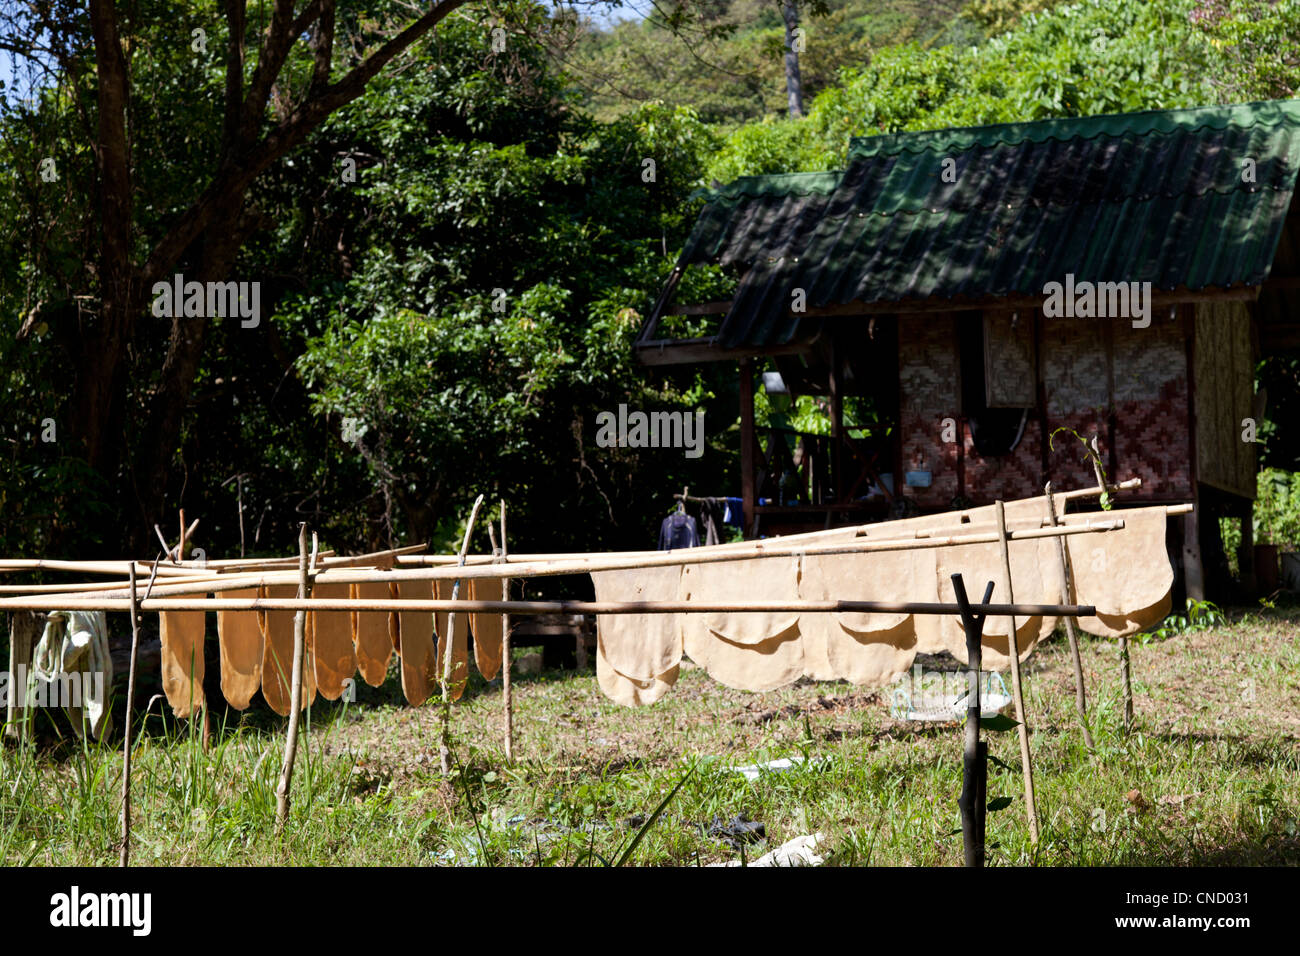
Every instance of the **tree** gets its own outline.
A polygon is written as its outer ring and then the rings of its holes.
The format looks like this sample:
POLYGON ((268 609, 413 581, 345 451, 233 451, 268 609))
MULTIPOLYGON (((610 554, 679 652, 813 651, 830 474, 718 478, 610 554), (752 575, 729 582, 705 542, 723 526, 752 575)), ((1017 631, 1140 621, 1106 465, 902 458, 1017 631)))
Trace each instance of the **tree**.
POLYGON ((804 116, 802 86, 799 67, 799 52, 802 46, 801 35, 797 33, 799 26, 799 17, 797 5, 794 0, 783 0, 782 13, 785 26, 785 46, 784 64, 788 103, 789 117, 796 118, 804 116))
MULTIPOLYGON (((466 0, 442 0, 417 15, 406 4, 381 4, 378 21, 369 22, 349 3, 340 24, 337 0, 276 0, 264 26, 250 24, 246 0, 222 0, 219 15, 206 3, 184 11, 208 13, 213 28, 194 27, 192 51, 206 57, 208 42, 224 48, 224 84, 219 103, 220 125, 212 161, 190 168, 197 186, 182 206, 153 229, 141 228, 141 193, 136 182, 138 131, 132 127, 145 93, 134 83, 131 65, 142 43, 168 41, 160 27, 169 5, 142 5, 130 14, 110 0, 91 0, 86 14, 70 4, 31 3, 24 16, 10 14, 2 41, 6 50, 39 57, 42 32, 52 32, 55 65, 78 87, 94 86, 94 106, 82 113, 94 146, 93 240, 99 248, 82 276, 96 307, 80 316, 80 347, 74 350, 74 396, 67 427, 90 468, 104 475, 119 474, 127 357, 154 286, 182 269, 187 279, 205 283, 228 278, 241 245, 260 224, 245 206, 251 185, 335 111, 356 99, 373 80, 466 0), (348 44, 344 51, 336 50, 336 32, 348 44), (350 68, 337 70, 338 62, 351 60, 350 68)), ((130 544, 139 544, 160 511, 186 405, 203 351, 209 317, 172 316, 164 354, 144 416, 144 434, 130 475, 138 514, 129 529, 130 544)))
MULTIPOLYGON (((138 547, 167 502, 204 516, 204 547, 266 547, 300 516, 330 530, 340 547, 433 536, 456 519, 467 479, 511 496, 514 528, 526 529, 525 501, 567 502, 583 512, 602 497, 630 499, 637 523, 655 503, 623 480, 640 464, 613 454, 595 460, 567 438, 591 409, 641 397, 670 405, 682 401, 670 387, 642 391, 627 356, 631 335, 698 206, 686 200, 699 183, 707 132, 685 113, 651 107, 608 128, 581 119, 538 39, 564 26, 531 2, 468 5, 439 23, 436 42, 414 45, 371 79, 347 109, 333 109, 274 160, 259 151, 341 79, 316 80, 322 39, 291 45, 267 96, 261 131, 243 151, 226 145, 242 135, 228 120, 227 9, 198 4, 181 12, 144 0, 121 27, 128 88, 130 306, 115 311, 127 329, 114 383, 115 421, 80 391, 108 350, 100 288, 102 164, 70 129, 98 130, 99 84, 77 55, 93 56, 89 21, 69 12, 47 55, 53 71, 0 119, 0 215, 23 228, 0 232, 0 307, 22 303, 24 342, 0 352, 0 395, 25 415, 84 421, 78 434, 100 439, 96 470, 85 469, 85 438, 75 458, 23 439, 0 486, 7 505, 0 531, 23 547, 50 548, 17 526, 53 495, 55 550, 138 547), (179 272, 189 279, 261 277, 262 322, 254 331, 217 318, 152 316, 152 284, 179 272), (144 271, 160 246, 205 201, 211 217, 168 267, 144 271), (60 195, 34 177, 40 156, 58 151, 60 195), (495 285, 509 289, 507 312, 493 309, 495 285), (216 188, 232 167, 242 174, 233 192, 216 188), (656 181, 643 180, 643 156, 659 162, 656 181), (246 530, 233 521, 236 496, 243 500, 246 530), (267 165, 252 179, 251 149, 267 165), (510 34, 506 50, 497 53, 500 25, 510 34)), ((406 28, 338 11, 332 68, 345 78, 406 28)), ((39 37, 45 29, 32 20, 9 23, 3 35, 39 37)), ((255 50, 243 67, 245 92, 263 70, 255 50)), ((642 470, 647 476, 680 471, 680 455, 642 470)), ((269 23, 247 25, 246 35, 271 36, 269 23)))

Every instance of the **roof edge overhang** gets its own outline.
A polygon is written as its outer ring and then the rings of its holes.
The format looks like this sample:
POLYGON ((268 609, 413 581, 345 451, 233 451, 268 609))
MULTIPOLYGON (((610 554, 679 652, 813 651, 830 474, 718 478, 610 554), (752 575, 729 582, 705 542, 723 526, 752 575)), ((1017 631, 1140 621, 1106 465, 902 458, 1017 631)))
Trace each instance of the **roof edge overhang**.
POLYGON ((723 361, 734 361, 778 355, 802 354, 812 350, 821 333, 809 339, 803 339, 780 345, 757 347, 745 347, 727 348, 716 344, 716 337, 706 337, 678 340, 658 340, 637 342, 633 348, 633 353, 641 364, 652 366, 676 365, 723 361))
MULTIPOLYGON (((868 303, 857 301, 808 308, 800 313, 786 313, 792 317, 845 317, 887 314, 916 315, 968 311, 1038 310, 1045 300, 1042 295, 1006 295, 999 296, 932 298, 868 303)), ((669 365, 738 360, 778 355, 800 354, 810 351, 821 336, 821 330, 815 336, 777 345, 725 347, 718 344, 717 335, 687 339, 640 339, 633 345, 633 352, 639 362, 645 365, 669 365)), ((1261 291, 1260 285, 1225 288, 1206 288, 1194 290, 1183 287, 1162 290, 1152 289, 1150 307, 1160 308, 1189 303, 1219 301, 1256 301, 1261 291)), ((715 311, 718 304, 710 303, 710 311, 715 311)))
MULTIPOLYGON (((873 302, 855 301, 808 307, 798 315, 827 317, 884 314, 927 313, 978 310, 995 310, 1036 309, 1042 306, 1045 295, 1011 294, 1010 295, 964 296, 873 302)), ((1151 289, 1151 306, 1156 307, 1192 302, 1241 300, 1254 301, 1259 296, 1261 285, 1241 285, 1227 288, 1208 287, 1194 290, 1183 287, 1168 289, 1151 289)))

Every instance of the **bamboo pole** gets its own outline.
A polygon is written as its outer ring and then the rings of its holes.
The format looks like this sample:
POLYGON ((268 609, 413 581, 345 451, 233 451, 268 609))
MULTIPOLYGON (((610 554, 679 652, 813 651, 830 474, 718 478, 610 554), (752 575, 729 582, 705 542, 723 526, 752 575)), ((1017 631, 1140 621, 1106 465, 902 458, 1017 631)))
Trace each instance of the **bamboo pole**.
POLYGON ((125 722, 123 748, 123 768, 121 826, 122 837, 119 865, 124 868, 129 865, 131 807, 130 803, 131 755, 131 739, 132 707, 134 692, 139 639, 139 613, 136 598, 136 582, 135 569, 133 563, 128 569, 131 603, 130 620, 132 637, 128 676, 128 690, 125 708, 125 722))
MULTIPOLYGON (((957 614, 953 603, 844 600, 788 600, 737 602, 671 601, 650 602, 594 601, 528 601, 313 598, 178 598, 143 599, 140 604, 141 612, 184 611, 257 611, 280 610, 399 612, 426 611, 524 615, 563 614, 643 614, 775 612, 957 614)), ((989 616, 1095 616, 1094 606, 1018 603, 980 605, 975 609, 989 616)), ((36 598, 15 605, 20 609, 48 609, 130 611, 130 598, 106 598, 57 602, 36 598)))
MULTIPOLYGON (((122 799, 121 829, 122 839, 120 854, 120 867, 129 866, 130 844, 131 806, 130 802, 132 714, 135 694, 139 640, 139 604, 136 600, 136 580, 134 566, 129 569, 132 608, 130 613, 132 638, 124 721, 122 799)), ((147 599, 156 578, 152 573, 144 594, 147 599)), ((160 554, 154 563, 155 571, 163 555, 160 554)))
MULTIPOLYGON (((1010 617, 1008 645, 1012 685, 1023 774, 1027 815, 1031 842, 1037 844, 1039 835, 1031 757, 1028 738, 1027 716, 1023 698, 1019 654, 1016 616, 1010 617)), ((1014 604, 1014 592, 1009 557, 1004 502, 998 499, 995 503, 995 512, 1000 532, 1000 553, 1008 600, 1014 604)))
MULTIPOLYGON (((1000 536, 995 531, 939 538, 839 541, 822 544, 783 544, 779 538, 752 553, 735 553, 692 548, 689 555, 683 552, 662 552, 640 559, 607 559, 597 554, 581 560, 436 568, 419 568, 385 571, 354 569, 336 569, 317 572, 312 579, 318 583, 352 583, 485 578, 561 576, 607 570, 625 570, 685 564, 706 564, 769 557, 846 554, 925 549, 972 544, 996 543, 1000 536)), ((1011 541, 1090 533, 1101 533, 1124 528, 1123 518, 1075 525, 1032 529, 1008 532, 1011 541)), ((294 584, 289 572, 263 572, 257 574, 224 576, 220 581, 220 590, 294 584)), ((167 584, 155 589, 160 596, 206 593, 215 589, 212 582, 200 580, 167 584)), ((25 597, 0 599, 0 610, 29 606, 25 597)), ((105 592, 96 600, 125 597, 121 592, 105 592)), ((57 607, 77 607, 64 601, 57 607)))
MULTIPOLYGON (((281 775, 277 790, 277 809, 276 828, 277 834, 281 834, 287 824, 290 808, 292 778, 297 749, 299 727, 302 705, 302 690, 305 647, 306 607, 298 608, 294 621, 294 649, 290 693, 290 710, 281 775)), ((311 593, 310 568, 307 546, 307 522, 300 522, 299 541, 299 598, 305 601, 311 593)))
MULTIPOLYGON (((126 574, 128 566, 147 566, 147 562, 124 560, 85 561, 54 559, 0 559, 0 572, 51 571, 122 575, 126 574)), ((159 568, 159 576, 184 576, 186 572, 180 568, 175 568, 164 565, 159 568)))
MULTIPOLYGON (((448 610, 441 682, 440 744, 439 748, 441 770, 444 776, 450 774, 450 718, 451 702, 450 691, 456 611, 455 606, 459 593, 461 582, 458 578, 453 581, 451 595, 453 607, 448 610)), ((478 512, 485 497, 481 493, 476 499, 469 516, 459 555, 463 564, 478 512)))
POLYGON ((1134 710, 1131 677, 1131 670, 1129 646, 1127 636, 1120 636, 1119 641, 1119 651, 1123 702, 1123 732, 1126 736, 1131 732, 1134 716, 1134 710))
MULTIPOLYGON (((159 568, 159 577, 194 577, 197 584, 201 575, 222 583, 223 588, 248 586, 241 583, 231 584, 234 574, 265 566, 276 570, 291 564, 295 558, 227 559, 208 560, 203 567, 185 561, 178 565, 164 565, 159 568), (213 568, 220 569, 217 575, 210 574, 213 568)), ((128 566, 135 563, 138 575, 150 566, 147 562, 133 562, 129 560, 83 561, 52 559, 0 559, 0 572, 53 571, 124 576, 128 566)), ((822 538, 843 536, 853 528, 840 528, 805 534, 689 549, 691 562, 710 560, 707 555, 738 553, 759 556, 773 553, 770 548, 779 543, 794 549, 785 553, 817 553, 798 550, 798 542, 816 542, 822 538)), ((646 550, 596 553, 525 553, 509 556, 509 564, 528 564, 590 560, 594 557, 606 560, 653 558, 670 560, 661 563, 681 562, 686 551, 667 552, 646 550)), ((415 545, 374 554, 379 555, 395 554, 397 565, 412 567, 434 567, 458 563, 458 556, 417 554, 426 546, 415 545)), ((320 566, 334 568, 364 565, 369 555, 335 558, 332 551, 322 551, 320 566)), ((1099 489, 1094 488, 1054 493, 1057 500, 1065 500, 1099 494, 1099 489)), ((466 567, 495 563, 493 555, 466 555, 466 567)), ((1194 504, 1165 505, 1166 514, 1172 516, 1192 513, 1194 504)), ((1132 479, 1113 486, 1111 490, 1141 486, 1141 479, 1132 479)), ((859 537, 887 523, 857 526, 859 537)), ((913 538, 891 539, 873 539, 874 544, 887 544, 918 539, 913 538)), ((286 570, 287 579, 278 583, 294 583, 291 572, 286 570)), ((981 541, 954 540, 950 543, 977 543, 981 541)), ((1043 528, 1051 530, 1051 524, 1043 518, 1043 528)), ((512 568, 509 573, 513 576, 525 576, 512 568)), ((1027 532, 1015 531, 1012 539, 1027 532)), ((125 592, 126 586, 124 581, 119 587, 125 592)), ((997 540, 989 534, 988 541, 997 540)))
MULTIPOLYGON (((507 762, 513 762, 513 703, 512 699, 510 615, 506 612, 502 617, 502 662, 504 751, 507 762)), ((508 562, 509 558, 506 531, 506 502, 501 498, 501 562, 508 562)), ((509 600, 510 578, 504 578, 502 585, 502 595, 505 600, 509 600)))
MULTIPOLYGON (((1076 706, 1086 747, 1091 753, 1096 749, 1087 718, 1086 689, 1077 634, 1072 621, 1067 617, 1064 622, 1070 650, 1075 681, 1076 697, 1076 706)), ((1073 593, 1068 554, 1064 540, 1057 538, 1057 547, 1063 600, 1070 601, 1073 593)), ((1058 524, 1057 514, 1050 481, 1045 484, 1045 494, 1048 517, 1053 527, 1058 524)))
MULTIPOLYGON (((797 542, 816 542, 825 539, 843 538, 852 531, 863 537, 894 522, 873 523, 777 537, 765 541, 751 540, 689 549, 690 553, 745 552, 760 550, 777 541, 792 546, 797 542)), ((409 553, 398 556, 396 564, 409 567, 450 565, 459 563, 457 555, 426 555, 409 553)), ((521 553, 507 558, 510 563, 531 563, 543 561, 566 561, 590 558, 592 553, 579 552, 575 553, 521 553)), ((912 537, 928 538, 936 534, 942 535, 969 532, 977 528, 995 529, 995 524, 981 522, 976 524, 954 524, 951 528, 919 529, 912 533, 912 537)), ((683 549, 672 552, 645 549, 599 553, 601 558, 620 558, 663 557, 666 553, 681 554, 683 549)), ((1087 488, 1057 493, 1059 499, 1072 499, 1100 495, 1101 488, 1087 488)), ((496 556, 488 554, 466 555, 466 565, 496 563, 496 556)), ((1141 478, 1133 478, 1112 486, 1111 490, 1136 488, 1142 485, 1141 478)), ((1191 509, 1190 505, 1165 506, 1168 514, 1181 514, 1191 509)), ((1047 519, 1042 519, 1039 526, 1048 527, 1047 519)))
MULTIPOLYGON (((158 577, 192 578, 209 577, 219 580, 223 577, 260 569, 282 570, 291 575, 294 558, 269 558, 265 559, 210 559, 202 566, 189 562, 159 566, 158 577)), ((88 574, 125 575, 129 565, 135 564, 138 575, 150 570, 150 562, 125 560, 87 561, 52 559, 0 558, 0 572, 56 571, 88 574)), ((840 538, 853 529, 862 537, 871 529, 878 530, 888 522, 781 537, 689 549, 694 562, 700 553, 766 553, 776 543, 798 548, 798 541, 815 543, 824 537, 840 538)), ((458 564, 459 556, 417 554, 426 546, 414 545, 369 555, 338 557, 330 550, 318 554, 320 568, 363 567, 371 559, 393 554, 398 565, 410 567, 431 567, 458 564)), ((592 559, 592 553, 523 553, 509 556, 508 563, 531 564, 550 561, 559 562, 592 559)), ((672 558, 679 561, 685 550, 675 552, 643 551, 604 552, 595 555, 603 559, 672 558)), ((1058 501, 1098 494, 1097 488, 1054 493, 1058 501)), ((466 567, 494 563, 494 555, 466 555, 466 567)), ((1165 505, 1166 514, 1172 516, 1192 513, 1194 504, 1165 505)), ((1123 489, 1140 485, 1139 478, 1111 487, 1123 489)), ((959 526, 967 531, 973 527, 984 527, 980 524, 959 526)), ((935 529, 915 533, 932 536, 935 529)), ((911 540, 882 538, 879 542, 911 540)), ((1043 527, 1051 528, 1049 522, 1043 518, 1043 527)), ((126 583, 122 581, 121 590, 126 591, 126 583)), ((948 529, 937 529, 941 534, 948 529)))
MULTIPOLYGON (((418 553, 426 549, 428 545, 420 544, 350 556, 338 556, 332 551, 322 552, 318 557, 315 565, 318 569, 371 566, 387 558, 418 553)), ((211 573, 214 568, 221 574, 238 573, 264 569, 277 570, 297 559, 224 559, 206 562, 202 565, 185 565, 187 570, 211 573)))
POLYGON ((23 743, 28 739, 31 717, 27 692, 28 676, 31 667, 33 643, 38 626, 37 615, 28 610, 22 610, 12 613, 11 620, 9 659, 9 690, 6 711, 5 736, 23 743))
MULTIPOLYGON (((987 744, 980 739, 982 708, 980 692, 980 672, 982 668, 982 632, 985 615, 977 613, 978 607, 970 604, 961 573, 951 574, 955 598, 962 619, 968 658, 968 697, 963 758, 963 780, 959 800, 962 822, 964 861, 966 867, 983 867, 985 852, 985 828, 987 808, 987 744)), ((982 601, 986 606, 994 591, 994 583, 989 581, 982 601)))

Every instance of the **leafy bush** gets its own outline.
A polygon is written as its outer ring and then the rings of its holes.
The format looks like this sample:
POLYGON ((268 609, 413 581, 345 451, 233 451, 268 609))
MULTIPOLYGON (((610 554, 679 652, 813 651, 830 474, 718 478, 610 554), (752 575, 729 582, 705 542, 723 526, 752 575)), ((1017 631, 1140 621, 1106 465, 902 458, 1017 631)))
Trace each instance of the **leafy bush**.
POLYGON ((1284 551, 1300 550, 1300 472, 1289 472, 1278 469, 1266 469, 1260 472, 1257 482, 1257 496, 1253 510, 1254 541, 1261 544, 1276 544, 1284 551))

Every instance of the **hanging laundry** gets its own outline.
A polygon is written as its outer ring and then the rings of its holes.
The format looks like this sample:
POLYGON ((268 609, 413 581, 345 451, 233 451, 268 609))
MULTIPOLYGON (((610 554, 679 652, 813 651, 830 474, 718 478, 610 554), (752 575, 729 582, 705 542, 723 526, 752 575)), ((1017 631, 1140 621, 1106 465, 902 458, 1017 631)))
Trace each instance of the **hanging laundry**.
MULTIPOLYGON (((61 703, 79 738, 88 733, 95 739, 103 739, 111 731, 111 720, 108 715, 108 701, 114 674, 108 643, 106 616, 104 611, 54 611, 49 614, 41 637, 34 651, 31 678, 51 684, 54 694, 45 696, 50 704, 61 703)), ((36 700, 41 701, 42 690, 35 688, 36 700)))
MULTIPOLYGON (((799 639, 798 612, 712 612, 681 615, 684 651, 716 680, 741 690, 770 690, 796 680, 804 674, 803 646, 799 639)), ((799 563, 798 557, 770 557, 717 563, 684 565, 680 586, 681 599, 707 604, 769 600, 797 600, 799 563)))
MULTIPOLYGON (((354 680, 358 665, 351 632, 351 614, 347 611, 312 611, 307 618, 313 647, 317 688, 323 697, 330 700, 337 700, 342 696, 348 681, 354 680)), ((351 585, 320 583, 312 588, 312 599, 347 599, 351 591, 351 585)))
MULTIPOLYGON (((223 695, 229 704, 237 710, 245 710, 260 686, 264 639, 256 611, 217 611, 218 638, 221 666, 221 687, 223 695)), ((261 593, 257 587, 219 592, 215 596, 225 599, 254 599, 261 593)))
MULTIPOLYGON (((428 698, 436 671, 434 651, 434 615, 427 611, 403 611, 398 614, 398 650, 401 667, 401 681, 404 695, 411 706, 419 706, 428 698)), ((427 580, 420 581, 404 580, 396 583, 399 598, 403 600, 431 600, 433 596, 432 582, 427 580)))
MULTIPOLYGON (((287 716, 290 710, 294 649, 294 620, 296 612, 291 610, 258 611, 258 619, 263 633, 262 694, 269 706, 279 715, 287 716)), ((307 708, 314 701, 316 694, 314 665, 311 642, 305 641, 300 708, 307 708)), ((279 585, 264 588, 266 598, 296 598, 298 594, 297 586, 279 585)))
MULTIPOLYGON (((448 635, 449 612, 439 612, 435 615, 438 643, 434 674, 435 681, 442 678, 447 659, 447 641, 451 640, 451 663, 448 684, 451 699, 456 700, 462 696, 468 679, 468 642, 469 612, 461 611, 454 615, 454 635, 448 635)), ((436 582, 438 600, 452 600, 453 580, 441 579, 436 582)), ((461 582, 460 597, 466 597, 466 581, 461 582)))
MULTIPOLYGON (((1005 582, 1001 548, 997 543, 953 546, 941 549, 938 558, 939 601, 955 602, 951 574, 962 573, 970 600, 978 602, 988 581, 995 582, 993 602, 1006 604, 1011 596, 1016 603, 1056 604, 1062 602, 1056 540, 1051 538, 1009 540, 1007 547, 1013 588, 1010 596, 1005 582)), ((982 666, 987 670, 1004 670, 1010 667, 1010 628, 1012 617, 991 615, 985 620, 982 642, 982 666)), ((1011 532, 1041 528, 1044 515, 1044 500, 1040 498, 1009 502, 1004 507, 1007 530, 1011 532)), ((1058 622, 1057 618, 1017 617, 1016 635, 1020 661, 1027 659, 1038 641, 1050 635, 1058 622)), ((953 657, 962 663, 967 662, 964 627, 958 615, 940 617, 946 648, 953 657)), ((997 529, 996 511, 990 506, 972 510, 972 525, 983 531, 997 529)))
POLYGON ((598 643, 596 655, 596 667, 598 684, 606 697, 624 706, 645 706, 654 703, 663 697, 677 681, 679 674, 679 667, 675 666, 664 674, 650 680, 637 680, 623 675, 614 670, 603 653, 598 643))
MULTIPOLYGON (((807 663, 808 675, 816 679, 841 679, 870 686, 885 686, 910 668, 916 652, 916 625, 914 616, 904 612, 878 613, 843 612, 831 614, 803 614, 799 626, 806 645, 806 659, 810 649, 822 645, 831 678, 820 677, 807 663)), ((808 600, 879 600, 880 593, 909 594, 908 600, 934 601, 934 553, 931 549, 838 555, 805 555, 799 591, 801 597, 808 600)))
MULTIPOLYGON (((469 623, 472 632, 476 668, 485 679, 490 680, 496 676, 501 667, 503 642, 502 633, 503 617, 499 614, 471 614, 469 623)), ((468 580, 470 600, 504 601, 504 578, 480 578, 468 580)))
POLYGON ((727 497, 722 499, 725 505, 724 509, 723 520, 726 524, 742 528, 744 528, 743 499, 736 497, 727 497))
POLYGON ((700 544, 698 528, 695 518, 681 510, 664 518, 659 535, 658 550, 672 550, 695 547, 700 544))
MULTIPOLYGON (((671 660, 673 617, 679 622, 683 651, 720 682, 744 690, 769 690, 808 675, 817 679, 844 679, 868 687, 884 686, 908 670, 916 654, 948 652, 965 663, 965 634, 956 615, 860 612, 805 613, 763 611, 598 617, 597 675, 604 694, 625 705, 645 705, 661 698, 676 679, 676 670, 653 674, 671 660)), ((745 603, 756 600, 859 600, 952 603, 951 573, 962 573, 970 600, 978 602, 988 581, 995 582, 994 603, 1007 602, 1000 546, 995 542, 833 555, 753 558, 705 565, 683 556, 676 597, 704 604, 745 603)), ((1122 517, 1126 529, 1064 538, 1075 567, 1076 595, 1061 594, 1057 538, 1015 538, 1007 544, 1016 603, 1075 603, 1096 605, 1097 617, 1078 619, 1081 629, 1105 636, 1131 634, 1167 615, 1173 574, 1164 546, 1165 508, 1157 507, 1066 517, 1065 525, 1122 517)), ((867 540, 945 538, 994 532, 997 527, 993 505, 833 532, 785 537, 783 543, 833 544, 842 537, 867 540)), ((671 567, 592 574, 598 600, 672 600, 671 567)), ((1009 667, 1009 616, 988 617, 982 641, 984 667, 992 670, 1009 667)), ((1046 512, 1043 498, 1006 503, 1006 524, 1011 532, 1042 527, 1046 512)), ((1017 644, 1022 660, 1056 627, 1057 618, 1017 618, 1017 644)), ((740 550, 729 545, 713 551, 740 550)))
POLYGON ((1133 634, 1162 620, 1168 613, 1174 576, 1165 544, 1166 514, 1162 506, 1116 510, 1105 514, 1071 514, 1062 519, 1062 524, 1073 525, 1106 518, 1124 519, 1125 528, 1100 535, 1075 535, 1066 537, 1076 602, 1096 606, 1098 616, 1076 620, 1080 629, 1098 636, 1117 637, 1133 634))
MULTIPOLYGON (((677 667, 682 657, 682 633, 679 614, 639 614, 635 615, 597 615, 597 644, 605 659, 615 671, 628 678, 644 682, 656 679, 677 667)), ((591 575, 596 601, 656 602, 677 600, 682 569, 680 565, 640 569, 593 572, 591 575)))
POLYGON ((167 699, 177 717, 187 718, 200 711, 206 703, 203 687, 205 673, 204 650, 205 614, 201 611, 180 611, 160 613, 162 685, 167 699))
POLYGON ((1080 618, 1076 619, 1080 629, 1096 636, 1107 638, 1116 638, 1130 636, 1161 622, 1169 615, 1172 607, 1172 593, 1166 593, 1162 599, 1152 606, 1120 615, 1110 615, 1098 613, 1095 617, 1080 618))
MULTIPOLYGON (((352 612, 351 617, 353 643, 359 669, 366 682, 373 687, 379 687, 386 679, 389 662, 394 651, 394 642, 390 632, 390 626, 396 628, 397 615, 386 611, 373 612, 352 612)), ((390 597, 390 584, 373 582, 350 584, 351 596, 358 599, 383 600, 390 597)))
POLYGON ((713 497, 706 497, 701 499, 701 518, 705 527, 704 542, 706 546, 722 544, 721 529, 724 524, 724 514, 726 510, 726 499, 713 497))

